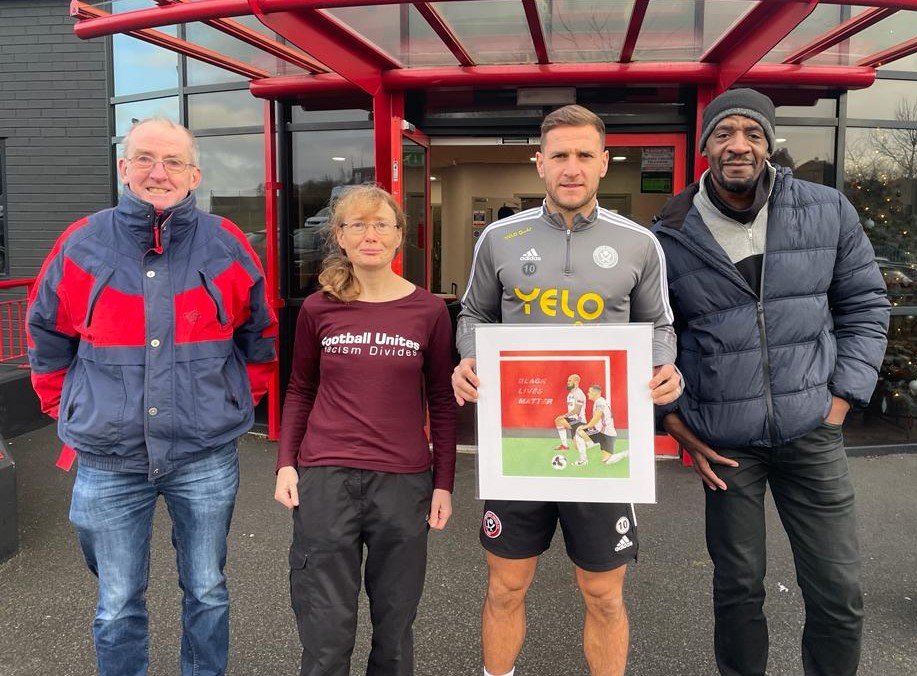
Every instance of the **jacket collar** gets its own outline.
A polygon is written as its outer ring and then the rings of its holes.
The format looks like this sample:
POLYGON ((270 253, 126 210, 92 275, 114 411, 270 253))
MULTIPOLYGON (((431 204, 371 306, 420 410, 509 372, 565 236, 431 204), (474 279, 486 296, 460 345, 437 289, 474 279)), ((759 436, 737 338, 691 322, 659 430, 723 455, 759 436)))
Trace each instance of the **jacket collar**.
POLYGON ((191 231, 196 220, 196 200, 193 192, 178 203, 160 213, 156 211, 153 205, 141 199, 125 185, 123 191, 115 210, 118 223, 127 229, 144 249, 156 249, 156 229, 159 228, 159 248, 162 249, 181 240, 187 233, 191 231))
MULTIPOLYGON (((598 215, 598 203, 597 199, 592 210, 586 217, 578 213, 574 215, 572 231, 576 231, 586 229, 595 223, 598 215)), ((558 212, 553 213, 549 212, 546 199, 542 203, 542 217, 548 224, 555 228, 566 230, 567 226, 562 215, 558 212)))

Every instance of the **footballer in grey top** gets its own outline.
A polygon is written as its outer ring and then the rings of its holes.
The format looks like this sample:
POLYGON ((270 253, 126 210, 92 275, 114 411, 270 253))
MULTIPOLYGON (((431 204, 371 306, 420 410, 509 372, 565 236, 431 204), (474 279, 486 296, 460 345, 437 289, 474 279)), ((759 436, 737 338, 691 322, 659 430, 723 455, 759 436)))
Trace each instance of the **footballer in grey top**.
POLYGON ((493 223, 482 232, 475 248, 467 291, 463 297, 457 332, 457 346, 462 358, 475 357, 474 328, 477 323, 531 323, 559 324, 648 322, 654 324, 653 365, 673 364, 676 356, 676 341, 669 302, 664 256, 656 237, 646 228, 596 204, 588 217, 576 213, 572 229, 566 227, 562 215, 549 213, 546 206, 527 210, 493 223))

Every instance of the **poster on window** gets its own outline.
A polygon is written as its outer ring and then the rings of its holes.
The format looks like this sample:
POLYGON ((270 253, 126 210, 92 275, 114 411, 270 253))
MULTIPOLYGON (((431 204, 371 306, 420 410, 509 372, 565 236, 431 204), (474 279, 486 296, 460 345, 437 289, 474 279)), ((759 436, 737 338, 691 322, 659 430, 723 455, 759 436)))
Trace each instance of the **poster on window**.
POLYGON ((477 472, 478 497, 484 499, 655 503, 654 409, 647 384, 652 376, 652 324, 629 324, 592 326, 500 325, 477 325, 476 330, 477 371, 480 381, 477 409, 478 439, 477 472))

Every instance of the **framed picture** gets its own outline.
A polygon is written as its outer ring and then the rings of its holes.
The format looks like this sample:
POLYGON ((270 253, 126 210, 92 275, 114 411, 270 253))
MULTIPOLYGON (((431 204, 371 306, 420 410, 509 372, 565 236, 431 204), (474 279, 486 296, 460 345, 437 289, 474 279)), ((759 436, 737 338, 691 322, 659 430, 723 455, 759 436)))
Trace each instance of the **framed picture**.
POLYGON ((479 498, 589 502, 655 502, 655 467, 653 406, 648 385, 652 375, 652 324, 584 325, 476 325, 477 372, 480 378, 477 408, 478 440, 477 473, 479 498))

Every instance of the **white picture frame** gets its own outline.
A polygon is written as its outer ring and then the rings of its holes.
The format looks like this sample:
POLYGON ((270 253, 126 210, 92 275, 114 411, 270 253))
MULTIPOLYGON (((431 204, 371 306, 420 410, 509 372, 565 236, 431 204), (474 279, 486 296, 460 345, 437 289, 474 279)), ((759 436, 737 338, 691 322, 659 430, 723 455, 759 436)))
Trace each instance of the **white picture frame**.
POLYGON ((648 384, 652 376, 652 325, 647 323, 595 325, 522 325, 487 324, 475 326, 477 372, 480 379, 477 407, 478 448, 477 455, 478 498, 489 499, 572 502, 655 503, 655 442, 653 407, 648 384), (576 464, 581 457, 570 429, 567 433, 568 450, 563 450, 555 419, 567 411, 567 384, 573 374, 580 376, 580 389, 587 394, 586 421, 590 421, 594 404, 603 395, 613 414, 615 435, 594 435, 602 443, 586 442, 586 464, 576 464))

